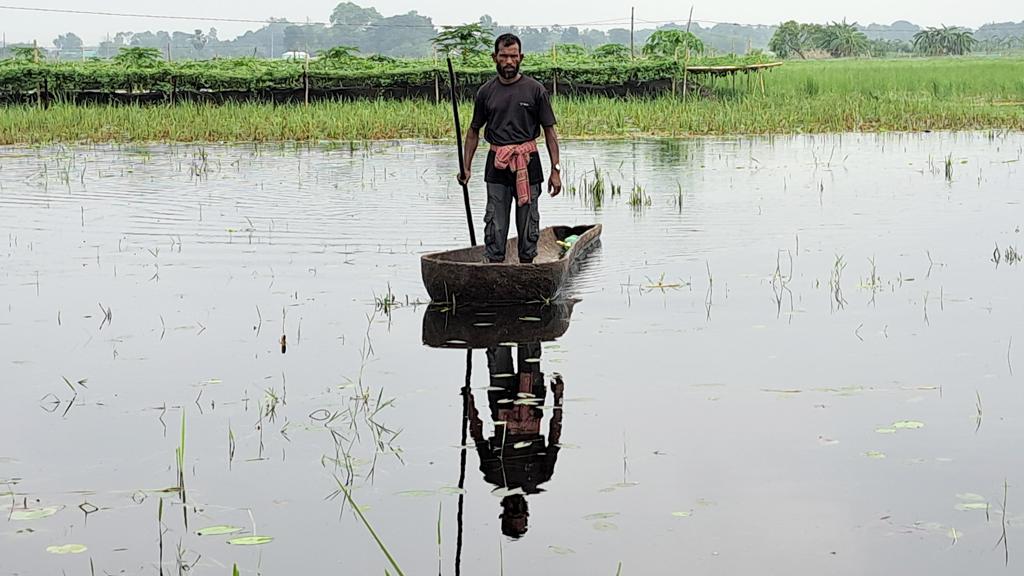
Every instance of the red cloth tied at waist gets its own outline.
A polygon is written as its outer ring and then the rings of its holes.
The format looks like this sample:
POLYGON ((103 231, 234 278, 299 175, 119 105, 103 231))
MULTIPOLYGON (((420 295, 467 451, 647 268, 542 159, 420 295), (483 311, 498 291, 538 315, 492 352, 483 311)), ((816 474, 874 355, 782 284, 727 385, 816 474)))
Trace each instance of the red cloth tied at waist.
POLYGON ((530 203, 530 187, 529 176, 527 168, 529 163, 531 154, 539 152, 535 142, 531 140, 521 144, 494 146, 495 157, 494 166, 500 170, 508 168, 514 173, 516 181, 517 201, 519 207, 530 203))

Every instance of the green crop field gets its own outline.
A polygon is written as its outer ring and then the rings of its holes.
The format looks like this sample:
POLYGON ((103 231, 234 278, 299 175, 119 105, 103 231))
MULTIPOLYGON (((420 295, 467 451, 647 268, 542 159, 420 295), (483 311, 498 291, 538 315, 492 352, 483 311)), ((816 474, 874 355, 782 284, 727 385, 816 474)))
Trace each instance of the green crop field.
MULTIPOLYGON (((575 97, 559 96, 553 99, 562 135, 571 138, 674 136, 705 134, 748 134, 995 129, 1024 130, 1024 58, 933 58, 888 60, 837 60, 793 62, 763 73, 765 91, 762 95, 757 74, 707 81, 702 96, 637 98, 575 97)), ((449 104, 425 99, 407 100, 371 100, 278 105, 258 103, 90 106, 57 103, 46 109, 28 105, 0 106, 0 144, 93 141, 229 141, 350 140, 412 138, 447 138, 453 135, 449 104)), ((461 107, 465 125, 472 111, 470 101, 461 107)))

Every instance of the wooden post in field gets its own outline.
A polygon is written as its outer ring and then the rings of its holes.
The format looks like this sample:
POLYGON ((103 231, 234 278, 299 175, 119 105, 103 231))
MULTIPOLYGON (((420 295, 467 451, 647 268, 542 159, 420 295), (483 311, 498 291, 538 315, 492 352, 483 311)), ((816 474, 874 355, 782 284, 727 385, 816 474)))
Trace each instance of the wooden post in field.
MULTIPOLYGON (((33 39, 33 63, 38 64, 39 60, 39 51, 37 41, 33 39)), ((42 95, 42 90, 41 86, 37 82, 37 104, 41 107, 43 102, 42 95)))
POLYGON ((304 61, 303 70, 304 99, 304 104, 308 107, 309 101, 309 87, 308 64, 308 52, 304 61))
POLYGON ((678 58, 678 45, 674 51, 674 57, 673 59, 674 63, 672 77, 671 89, 673 98, 677 98, 677 80, 678 58))
POLYGON ((757 75, 759 80, 761 91, 761 95, 764 96, 766 95, 765 83, 763 73, 763 69, 759 68, 757 70, 757 75))
POLYGON ((437 51, 436 46, 433 50, 434 64, 434 71, 433 75, 434 77, 435 99, 435 103, 439 103, 440 98, 439 91, 439 79, 438 66, 437 51))
POLYGON ((635 14, 635 7, 631 7, 630 33, 630 50, 631 60, 635 59, 634 38, 635 14))
POLYGON ((687 46, 684 62, 683 69, 683 98, 685 102, 687 100, 688 78, 688 63, 690 56, 690 50, 687 46))
POLYGON ((552 80, 553 96, 557 98, 557 47, 553 43, 552 48, 552 61, 553 65, 552 72, 552 80))
MULTIPOLYGON (((687 71, 690 54, 690 47, 687 43, 683 72, 683 96, 684 102, 687 98, 688 70, 687 71)), ((693 5, 691 5, 686 31, 689 36, 692 21, 693 5)), ((678 49, 677 47, 676 55, 676 59, 678 63, 678 49)))

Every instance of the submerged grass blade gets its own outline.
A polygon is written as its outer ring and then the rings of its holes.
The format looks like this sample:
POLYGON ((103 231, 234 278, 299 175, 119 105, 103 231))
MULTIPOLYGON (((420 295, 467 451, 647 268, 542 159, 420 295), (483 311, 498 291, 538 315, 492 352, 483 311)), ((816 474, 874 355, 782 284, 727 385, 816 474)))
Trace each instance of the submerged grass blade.
POLYGON ((335 477, 336 482, 355 512, 376 542, 388 560, 391 565, 399 576, 404 576, 404 573, 399 566, 396 561, 372 527, 358 506, 352 498, 350 490, 339 478, 335 477))

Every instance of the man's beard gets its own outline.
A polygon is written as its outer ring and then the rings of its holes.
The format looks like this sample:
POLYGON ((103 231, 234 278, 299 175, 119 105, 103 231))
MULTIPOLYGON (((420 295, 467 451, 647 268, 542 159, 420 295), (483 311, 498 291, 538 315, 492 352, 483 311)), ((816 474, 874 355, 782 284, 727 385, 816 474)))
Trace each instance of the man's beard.
POLYGON ((519 72, 519 65, 518 64, 514 65, 508 65, 504 67, 500 65, 496 65, 497 71, 502 78, 506 80, 510 80, 515 79, 519 72))

